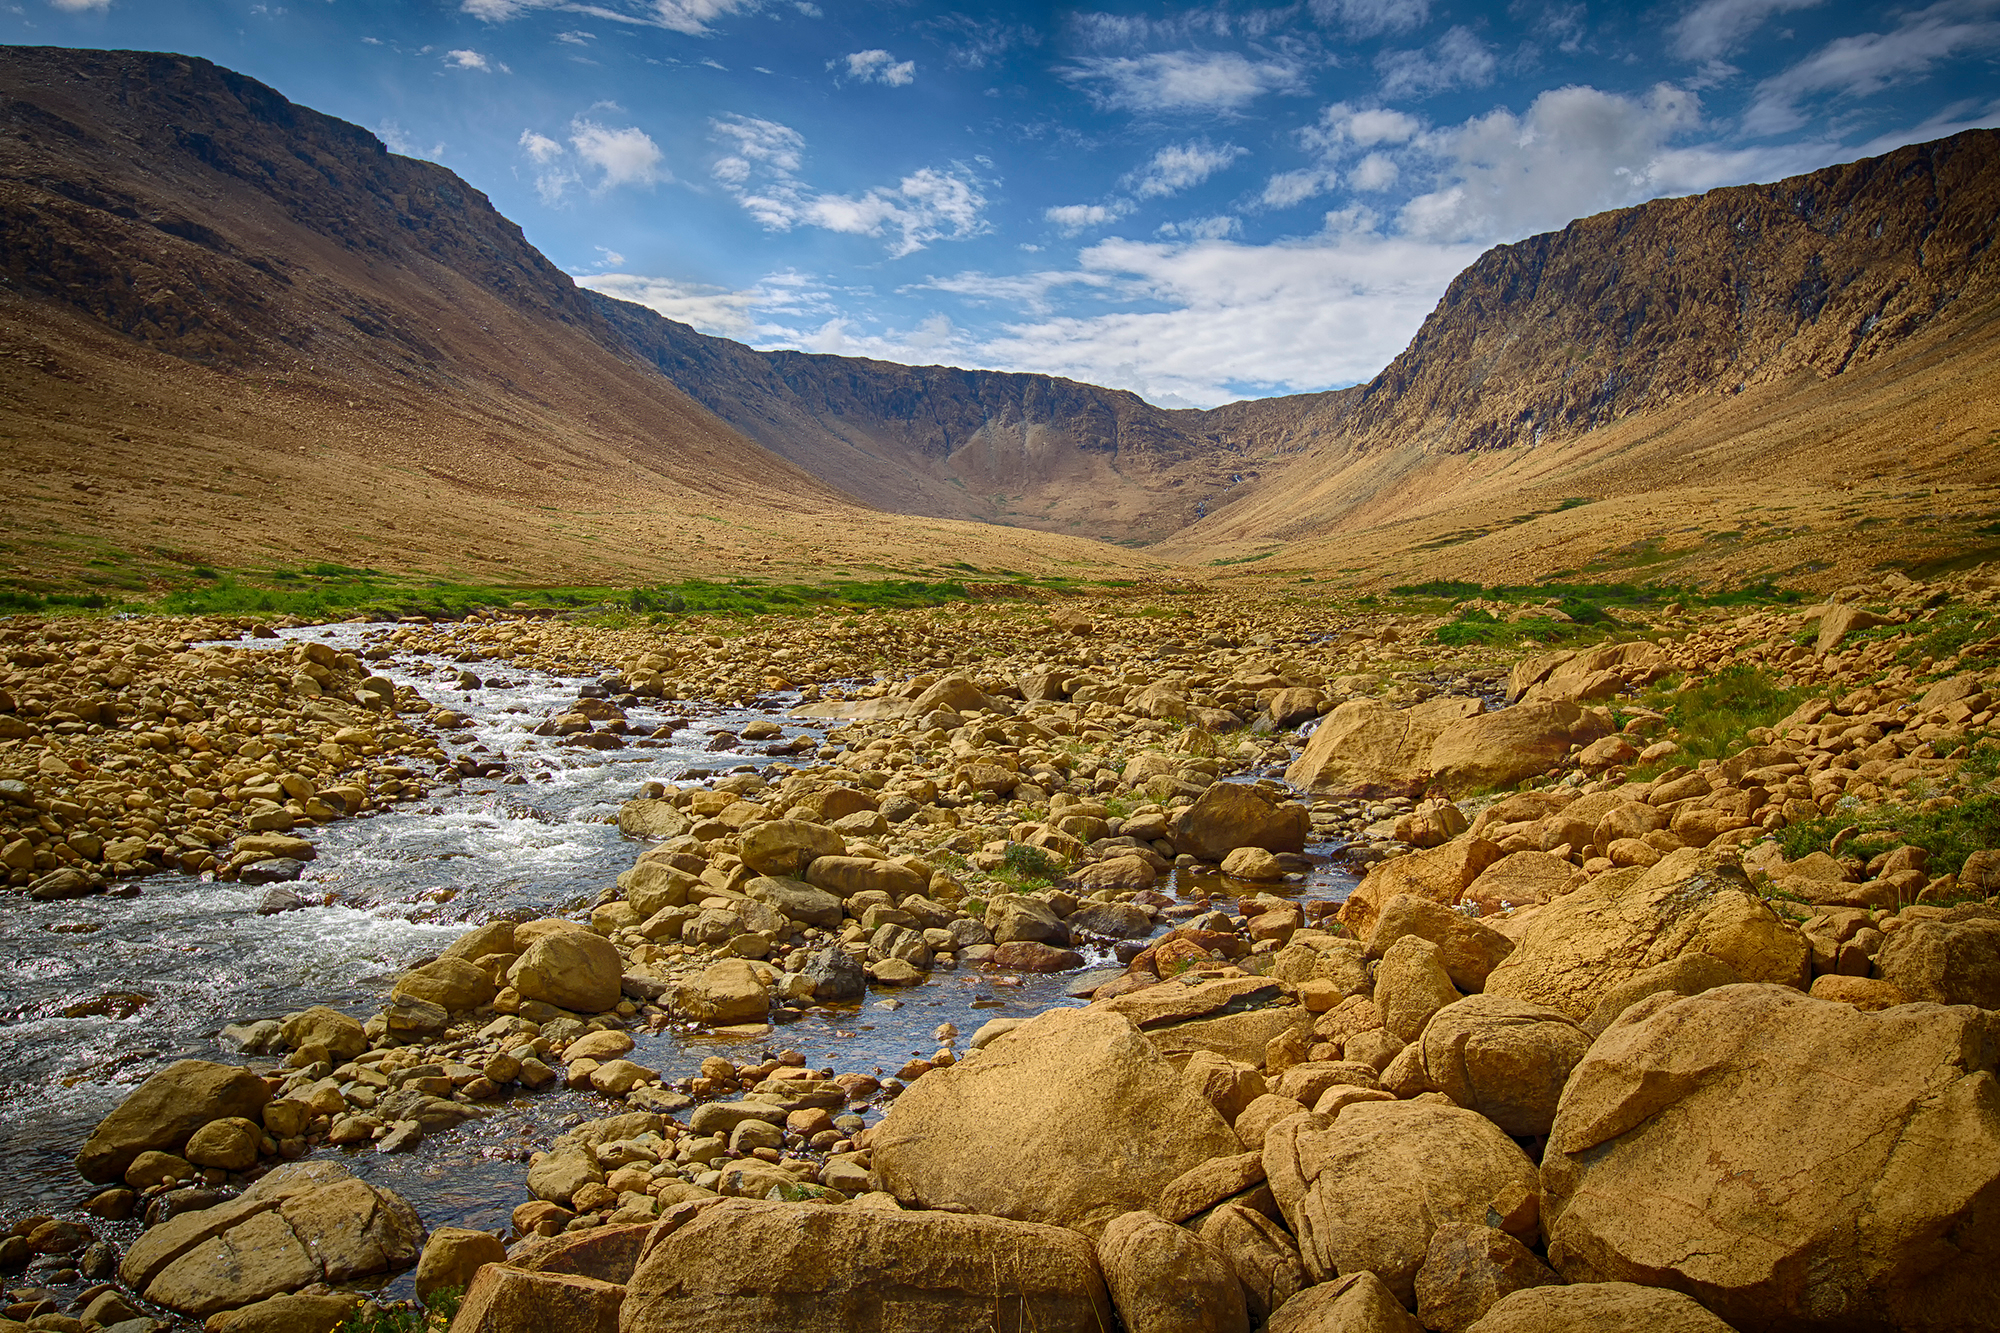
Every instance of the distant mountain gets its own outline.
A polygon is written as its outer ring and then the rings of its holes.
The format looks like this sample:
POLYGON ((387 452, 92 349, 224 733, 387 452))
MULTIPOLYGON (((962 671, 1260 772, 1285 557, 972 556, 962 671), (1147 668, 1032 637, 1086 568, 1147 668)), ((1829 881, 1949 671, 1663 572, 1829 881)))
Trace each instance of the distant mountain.
MULTIPOLYGON (((1991 350, 1971 333, 1985 328, 2000 307, 2000 131, 1976 130, 1777 182, 1726 188, 1582 218, 1562 230, 1493 248, 1457 277, 1407 349, 1369 383, 1349 389, 1241 403, 1206 414, 1192 426, 1246 448, 1293 456, 1177 543, 1295 539, 1440 508, 1456 487, 1506 466, 1540 475, 1556 471, 1556 454, 1531 468, 1525 450, 1583 451, 1607 428, 1675 435, 1689 451, 1710 446, 1700 422, 1746 391, 1822 397, 1866 370, 1879 398, 1901 357, 1959 334, 1965 370, 1990 363, 1991 350)), ((1944 440, 1927 440, 1904 460, 1915 477, 1967 461, 1944 440)), ((1662 485, 1683 469, 1655 460, 1649 472, 1598 485, 1662 485)), ((1757 458, 1733 456, 1706 480, 1755 479, 1757 458)), ((1576 453, 1571 487, 1586 490, 1587 457, 1576 453)), ((1759 434, 1767 459, 1785 438, 1759 434)))

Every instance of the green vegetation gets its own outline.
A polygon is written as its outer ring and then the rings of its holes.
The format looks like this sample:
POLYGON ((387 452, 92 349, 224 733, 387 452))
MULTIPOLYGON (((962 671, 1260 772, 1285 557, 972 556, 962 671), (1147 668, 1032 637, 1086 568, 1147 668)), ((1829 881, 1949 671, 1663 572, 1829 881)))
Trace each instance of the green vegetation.
POLYGON ((1642 697, 1642 702, 1664 713, 1675 731, 1680 750, 1669 762, 1693 764, 1705 759, 1724 757, 1754 728, 1769 726, 1790 714, 1812 692, 1803 688, 1781 689, 1769 674, 1756 666, 1738 665, 1677 689, 1671 680, 1655 686, 1642 697))
POLYGON ((99 611, 144 612, 191 615, 277 615, 316 619, 414 616, 454 619, 484 607, 596 612, 611 618, 646 615, 657 623, 673 615, 745 616, 804 613, 823 609, 878 610, 936 607, 956 602, 1046 591, 1066 592, 1088 587, 1123 586, 1110 581, 1012 574, 975 588, 958 579, 834 579, 818 584, 691 580, 625 588, 601 585, 543 586, 473 584, 321 562, 297 568, 221 571, 203 565, 156 575, 139 597, 119 596, 102 591, 0 584, 0 614, 99 611))
POLYGON ((2000 845, 2000 794, 1981 792, 1955 804, 1927 802, 1920 808, 1891 803, 1860 812, 1840 812, 1786 828, 1779 835, 1780 845, 1787 859, 1796 859, 1817 851, 1829 851, 1836 836, 1846 829, 1857 830, 1841 852, 1866 860, 1901 845, 1922 846, 1929 854, 1929 874, 1957 873, 1970 853, 2000 845))
POLYGON ((404 1301, 384 1305, 367 1300, 356 1307, 338 1327, 337 1333, 443 1333, 457 1315, 463 1300, 464 1289, 453 1287, 432 1292, 422 1305, 404 1301))
POLYGON ((1483 586, 1469 581, 1441 579, 1393 586, 1389 591, 1397 597, 1450 606, 1476 601, 1524 604, 1555 602, 1561 616, 1542 614, 1506 620, 1483 607, 1465 607, 1453 622, 1434 631, 1433 640, 1447 646, 1487 645, 1513 647, 1530 640, 1550 646, 1596 641, 1669 604, 1719 606, 1796 603, 1804 598, 1800 592, 1777 588, 1769 580, 1733 589, 1704 590, 1690 585, 1556 582, 1483 586))
POLYGON ((994 872, 994 877, 1019 888, 1041 887, 1051 883, 1065 871, 1061 861, 1044 850, 1026 844, 1010 842, 1005 850, 1001 867, 994 872))
POLYGON ((1236 557, 1214 559, 1208 562, 1212 566, 1224 566, 1244 564, 1263 560, 1268 558, 1276 553, 1276 548, 1258 553, 1236 557))

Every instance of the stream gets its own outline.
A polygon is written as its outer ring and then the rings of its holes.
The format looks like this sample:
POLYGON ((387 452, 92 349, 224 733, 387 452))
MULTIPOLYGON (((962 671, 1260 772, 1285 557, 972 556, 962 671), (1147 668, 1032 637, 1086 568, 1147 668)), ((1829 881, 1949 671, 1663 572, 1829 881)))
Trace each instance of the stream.
MULTIPOLYGON (((327 1004, 365 1018, 381 1005, 399 972, 434 955, 471 925, 501 915, 555 915, 588 905, 644 848, 615 827, 617 808, 649 781, 680 782, 690 770, 723 771, 785 763, 748 750, 709 752, 710 733, 771 715, 791 737, 825 730, 784 715, 793 700, 778 698, 769 713, 661 700, 626 707, 637 736, 675 718, 689 722, 657 747, 601 751, 563 747, 531 730, 595 679, 501 669, 475 689, 459 688, 460 663, 409 654, 373 668, 471 720, 441 741, 448 754, 503 761, 526 782, 466 778, 457 789, 312 831, 319 853, 294 889, 310 900, 331 895, 330 904, 259 917, 265 888, 170 874, 141 880, 138 894, 41 903, 13 896, 0 914, 0 1095, 8 1106, 0 1156, 11 1216, 32 1210, 72 1216, 93 1190, 75 1175, 71 1159, 90 1129, 146 1076, 176 1059, 198 1058, 270 1068, 274 1059, 242 1056, 217 1039, 222 1026, 327 1004)), ((748 1063, 789 1047, 814 1067, 887 1074, 938 1047, 933 1030, 949 1021, 966 1037, 992 1017, 1025 1017, 1063 1003, 1074 975, 1012 977, 971 970, 934 972, 926 984, 839 1009, 815 1008, 754 1041, 730 1042, 675 1031, 635 1029, 632 1059, 674 1078, 693 1075, 708 1054, 748 1063)), ((482 1104, 489 1114, 398 1155, 346 1149, 349 1169, 404 1195, 428 1224, 503 1230, 525 1193, 523 1159, 572 1120, 614 1114, 621 1108, 594 1094, 559 1091, 482 1104)), ((1303 898, 1344 898, 1355 879, 1320 846, 1308 880, 1275 890, 1303 898)), ((273 649, 304 638, 358 653, 371 626, 341 623, 284 631, 273 649)), ((1212 876, 1198 883, 1183 870, 1172 887, 1186 897, 1219 893, 1212 876)), ((1090 966, 1116 963, 1099 949, 1090 966)))

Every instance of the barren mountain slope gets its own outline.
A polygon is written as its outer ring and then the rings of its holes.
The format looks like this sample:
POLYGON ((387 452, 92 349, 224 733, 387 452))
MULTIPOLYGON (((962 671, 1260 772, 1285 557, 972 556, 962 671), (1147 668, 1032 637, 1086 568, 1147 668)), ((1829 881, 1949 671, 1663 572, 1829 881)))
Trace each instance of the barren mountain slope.
POLYGON ((1200 415, 1158 409, 1131 393, 1048 376, 923 366, 785 351, 764 352, 705 334, 635 305, 599 296, 600 308, 630 343, 679 386, 741 432, 801 467, 886 510, 982 520, 1128 542, 1158 540, 1226 500, 1231 488, 1256 475, 1264 451, 1255 440, 1235 441, 1201 428, 1200 415))
POLYGON ((157 550, 216 565, 327 558, 489 579, 624 580, 744 568, 764 558, 776 569, 964 558, 1019 567, 1120 557, 1089 544, 1060 542, 877 514, 739 436, 632 353, 598 308, 475 191, 442 166, 391 155, 365 130, 293 105, 265 86, 198 59, 146 53, 10 48, 0 54, 0 478, 8 494, 5 562, 15 574, 79 566, 108 548, 157 550))
POLYGON ((2000 503, 2000 455, 1988 438, 1999 427, 1993 323, 2000 310, 2000 132, 1978 131, 1770 185, 1738 187, 1602 215, 1485 255, 1457 279, 1410 347, 1366 387, 1237 405, 1207 414, 1210 430, 1301 455, 1163 549, 1174 555, 1236 558, 1284 543, 1330 543, 1377 560, 1407 550, 1407 565, 1524 577, 1505 565, 1629 568, 1661 558, 1656 538, 1627 531, 1619 507, 1574 508, 1575 501, 1639 498, 1674 510, 1679 488, 1696 488, 1728 508, 1707 531, 1738 532, 1737 506, 1802 503, 1820 519, 1797 527, 1827 536, 1860 480, 1959 496, 1927 532, 1871 521, 1824 545, 1723 564, 1814 573, 1976 544, 2000 503), (1600 531, 1606 547, 1550 560, 1530 559, 1528 521, 1567 500, 1574 506, 1535 530, 1600 531))

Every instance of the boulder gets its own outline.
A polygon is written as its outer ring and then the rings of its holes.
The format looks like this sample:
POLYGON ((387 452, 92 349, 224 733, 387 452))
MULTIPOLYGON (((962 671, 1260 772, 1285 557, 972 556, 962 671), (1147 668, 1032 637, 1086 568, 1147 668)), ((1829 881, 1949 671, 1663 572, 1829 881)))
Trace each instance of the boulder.
POLYGON ((1547 1135, 1567 1078, 1590 1046, 1591 1037, 1580 1026, 1555 1009, 1504 996, 1474 995, 1442 1007, 1431 1018, 1420 1038, 1426 1081, 1459 1105, 1481 1113, 1515 1138, 1547 1135))
POLYGON ((1264 1141, 1265 1166, 1272 1192, 1298 1241, 1307 1271, 1320 1281, 1365 1269, 1376 1274, 1405 1307, 1415 1304, 1414 1283, 1436 1227, 1450 1221, 1495 1226, 1525 1241, 1537 1236, 1540 1183, 1535 1167, 1517 1144, 1489 1120, 1469 1110, 1427 1101, 1363 1101, 1344 1107, 1332 1124, 1314 1115, 1297 1115, 1274 1125, 1264 1141))
POLYGON ((435 1004, 449 1012, 459 1012, 476 1008, 491 1002, 497 992, 492 977, 484 970, 465 958, 444 956, 407 972, 398 980, 392 992, 392 997, 408 996, 435 1004))
MULTIPOLYGON (((300 1293, 278 1295, 237 1309, 213 1315, 201 1325, 205 1333, 335 1333, 355 1312, 360 1297, 350 1293, 313 1294, 300 1293)), ((151 1322, 142 1318, 133 1331, 150 1330, 151 1322)), ((100 1320, 98 1325, 108 1330, 120 1327, 100 1320)))
POLYGON ((1438 847, 1387 860, 1373 867, 1344 903, 1339 917, 1351 935, 1367 940, 1386 902, 1404 893, 1447 905, 1457 902, 1477 876, 1502 855, 1497 844, 1471 833, 1438 847))
POLYGON ((1115 1318, 1089 1241, 1072 1231, 993 1217, 728 1199, 707 1209, 649 1246, 629 1285, 619 1326, 622 1333, 794 1333, 802 1329, 839 1329, 846 1333, 908 1333, 922 1329, 950 1329, 957 1333, 1103 1333, 1115 1318))
POLYGON ((1600 1000, 1582 1025, 1585 1032, 1594 1039, 1632 1005, 1655 994, 1693 995, 1721 986, 1741 983, 1744 979, 1721 960, 1700 952, 1692 952, 1643 970, 1610 990, 1600 1000))
POLYGON ((999 893, 989 900, 983 923, 997 945, 1023 941, 1038 942, 1064 948, 1071 943, 1070 930, 1045 899, 1022 893, 999 893))
POLYGON ((598 1013, 614 1008, 622 998, 621 978, 624 966, 616 948, 608 939, 585 930, 565 930, 544 934, 533 940, 508 972, 509 983, 524 999, 537 1000, 578 1013, 598 1013))
POLYGON ((506 1263, 508 1255, 505 1246, 489 1232, 456 1227, 441 1227, 432 1232, 421 1253, 414 1276, 415 1290, 420 1300, 427 1300, 434 1292, 451 1289, 469 1292, 476 1274, 483 1265, 506 1263))
POLYGON ((323 1046, 335 1064, 349 1062, 369 1048, 369 1041, 361 1022, 331 1007, 319 1005, 285 1019, 280 1036, 286 1047, 296 1050, 308 1045, 323 1046))
POLYGON ((1262 787, 1238 783, 1218 782, 1211 785, 1174 823, 1171 836, 1176 852, 1219 863, 1229 852, 1242 847, 1255 847, 1274 852, 1303 852, 1311 821, 1305 805, 1281 800, 1262 787))
POLYGON ((823 1003, 859 1000, 866 992, 866 975, 861 962, 837 946, 829 945, 809 953, 801 974, 811 986, 813 999, 823 1003))
POLYGON ((1149 1211, 1136 1211, 1114 1218, 1104 1229, 1097 1245, 1098 1264, 1126 1333, 1248 1333, 1250 1327, 1243 1291, 1234 1271, 1218 1251, 1195 1234, 1149 1211))
POLYGON ((271 1099, 267 1085, 248 1069, 195 1060, 181 1060, 150 1076, 95 1128, 75 1157, 76 1170, 87 1180, 97 1183, 117 1182, 142 1151, 180 1153, 194 1132, 211 1121, 232 1117, 260 1119, 261 1108, 271 1099))
POLYGON ((775 909, 796 923, 830 929, 838 928, 845 914, 841 900, 798 879, 759 876, 744 883, 741 888, 744 895, 775 909))
POLYGON ((756 968, 743 959, 725 959, 706 968, 698 978, 674 987, 670 1001, 675 1013, 693 1021, 718 1026, 764 1022, 769 1016, 770 996, 756 968))
POLYGON ((1502 933, 1430 898, 1411 894, 1399 894, 1382 903, 1381 914, 1366 939, 1366 957, 1379 960, 1393 943, 1406 936, 1416 936, 1435 944, 1452 987, 1467 994, 1482 990, 1487 976, 1514 948, 1514 942, 1502 933))
POLYGON ((1967 1004, 2000 1011, 2000 917, 1980 917, 1958 921, 1909 921, 1887 938, 1875 960, 1877 975, 1910 999, 1948 1005, 1967 1004))
POLYGON ((1745 1328, 1982 1330, 2000 1324, 2000 1101, 1995 1098, 1996 1018, 1980 1010, 1911 1004, 1873 1014, 1771 985, 1736 985, 1685 998, 1658 995, 1631 1008, 1595 1041, 1564 1093, 1544 1161, 1550 1262, 1572 1282, 1640 1282, 1682 1290, 1728 1322, 1745 1328))
POLYGON ((1441 949, 1428 940, 1411 934, 1397 939, 1385 952, 1377 968, 1374 1002, 1381 1016, 1381 1026, 1402 1042, 1414 1041, 1421 1033, 1432 1014, 1460 998, 1443 963, 1441 949))
POLYGON ((1262 1325, 1276 1309, 1310 1284, 1295 1243, 1284 1229, 1257 1209, 1232 1201, 1219 1204, 1200 1222, 1199 1235, 1219 1252, 1235 1274, 1243 1292, 1246 1309, 1253 1324, 1262 1325))
POLYGON ((184 1155, 188 1162, 197 1167, 213 1167, 228 1171, 242 1171, 255 1164, 263 1134, 262 1123, 239 1117, 229 1117, 211 1121, 194 1132, 188 1139, 184 1155))
POLYGON ((804 877, 811 885, 827 891, 844 900, 863 892, 876 891, 887 893, 893 902, 899 902, 905 897, 924 894, 929 885, 925 876, 897 861, 845 856, 822 856, 807 867, 804 877))
POLYGON ((884 1188, 911 1207, 963 1206, 983 1214, 1072 1227, 1094 1235, 1114 1216, 1153 1207, 1163 1186, 1206 1159, 1240 1152, 1234 1135, 1209 1103, 1183 1083, 1172 1063, 1122 1015, 1093 1008, 1054 1010, 1041 1014, 974 1058, 928 1072, 899 1097, 872 1134, 873 1166, 884 1188))
POLYGON ((1549 1005, 1581 1023, 1612 992, 1650 968, 1690 953, 1707 953, 1747 980, 1803 987, 1809 979, 1810 945, 1803 934, 1756 896, 1730 854, 1682 848, 1650 868, 1608 872, 1538 910, 1524 928, 1515 949, 1487 978, 1485 991, 1549 1005))
POLYGON ((1388 1287, 1372 1272, 1360 1271, 1307 1288, 1278 1309, 1271 1318, 1264 1333, 1422 1333, 1422 1329, 1388 1287))
POLYGON ((1440 732, 1430 749, 1426 764, 1435 786, 1453 796, 1511 786, 1561 764, 1573 746, 1585 746, 1613 731, 1608 713, 1561 700, 1522 704, 1463 720, 1440 732))
POLYGON ((620 832, 628 837, 659 841, 678 837, 687 832, 690 826, 689 816, 670 801, 662 799, 635 799, 621 804, 617 819, 620 832))
POLYGON ((1265 1078, 1254 1064, 1234 1060, 1209 1050, 1198 1050, 1190 1054, 1182 1069, 1182 1080, 1213 1106, 1225 1122, 1232 1123, 1249 1103, 1268 1091, 1265 1078))
POLYGON ((1654 1333, 1735 1333, 1731 1326, 1680 1292, 1622 1282, 1532 1287, 1502 1297, 1466 1333, 1654 1333))
POLYGON ((203 1210, 179 1214, 146 1232, 125 1254, 119 1273, 128 1285, 153 1302, 197 1318, 251 1304, 319 1282, 339 1283, 404 1269, 417 1261, 424 1231, 414 1211, 395 1194, 352 1177, 337 1163, 316 1160, 279 1166, 236 1199, 203 1210))
POLYGON ((528 1333, 532 1330, 559 1330, 563 1333, 618 1333, 626 1288, 585 1277, 525 1270, 495 1263, 480 1267, 450 1327, 457 1333, 528 1333))
POLYGON ((1365 796, 1418 795, 1428 779, 1427 760, 1431 747, 1444 728, 1480 714, 1484 703, 1473 698, 1441 698, 1400 710, 1376 699, 1355 699, 1339 705, 1319 722, 1302 754, 1286 769, 1285 780, 1300 789, 1365 796))
POLYGON ((823 856, 843 856, 846 850, 845 840, 839 833, 820 824, 790 819, 763 821, 752 825, 741 834, 739 856, 757 875, 797 880, 801 878, 812 861, 823 856))
POLYGON ((1434 1231, 1426 1257, 1415 1281, 1419 1315, 1425 1327, 1438 1333, 1466 1333, 1495 1303, 1516 1291, 1559 1284, 1561 1279, 1517 1238, 1490 1226, 1456 1222, 1443 1224, 1434 1231))
POLYGON ((1577 873, 1577 868, 1562 856, 1536 850, 1522 850, 1503 856, 1484 869, 1464 891, 1462 901, 1473 904, 1481 914, 1497 914, 1519 907, 1543 904, 1559 896, 1577 873))

